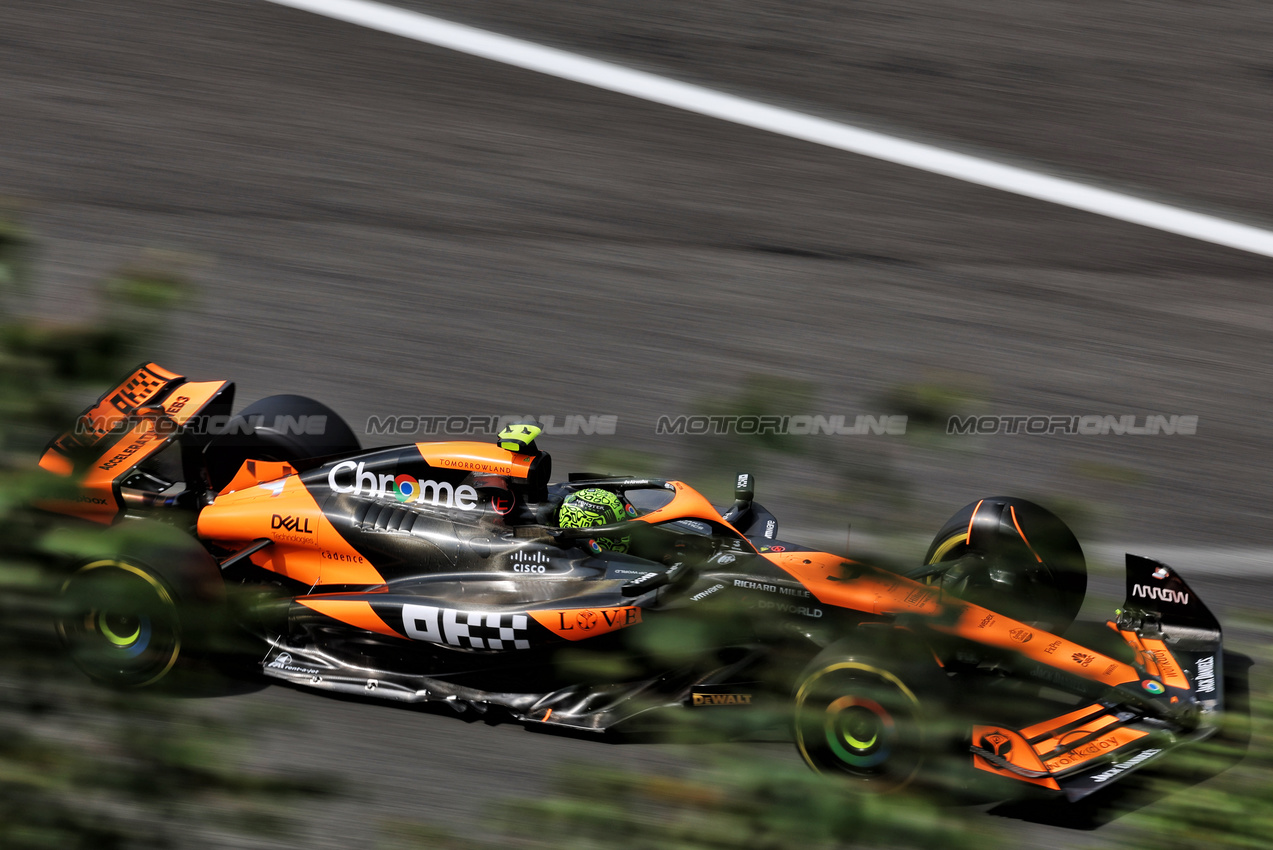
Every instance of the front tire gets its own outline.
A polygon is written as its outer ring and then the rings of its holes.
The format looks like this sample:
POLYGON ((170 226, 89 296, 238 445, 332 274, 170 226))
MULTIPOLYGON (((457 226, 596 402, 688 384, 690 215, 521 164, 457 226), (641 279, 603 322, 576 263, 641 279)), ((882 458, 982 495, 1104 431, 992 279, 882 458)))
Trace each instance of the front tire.
POLYGON ((794 712, 795 740, 801 756, 814 771, 847 779, 851 789, 863 793, 889 793, 905 788, 921 778, 942 750, 944 737, 933 723, 946 678, 922 643, 901 632, 873 628, 883 646, 864 646, 860 638, 834 645, 818 656, 805 671, 796 687, 794 712))
POLYGON ((1087 577, 1084 554, 1074 534, 1059 517, 1037 504, 1014 497, 991 497, 970 503, 953 515, 935 535, 925 558, 925 567, 911 574, 958 597, 1054 633, 1064 632, 1079 613, 1086 593, 1087 577))

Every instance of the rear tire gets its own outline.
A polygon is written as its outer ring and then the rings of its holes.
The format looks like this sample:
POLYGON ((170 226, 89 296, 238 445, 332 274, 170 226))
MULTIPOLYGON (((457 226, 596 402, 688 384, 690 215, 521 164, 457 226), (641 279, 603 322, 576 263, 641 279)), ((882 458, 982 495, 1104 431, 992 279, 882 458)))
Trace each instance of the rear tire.
POLYGON ((231 481, 246 460, 289 462, 356 452, 360 450, 359 441, 347 423, 329 407, 313 399, 297 395, 276 395, 264 398, 248 406, 228 422, 227 432, 212 439, 204 451, 204 461, 211 488, 218 491, 231 481), (309 433, 316 417, 323 417, 321 433, 309 433), (303 423, 307 426, 302 434, 294 431, 303 423))
POLYGON ((156 572, 143 565, 116 558, 105 558, 80 566, 63 585, 61 593, 65 608, 57 623, 58 632, 74 663, 91 678, 102 683, 120 687, 143 687, 157 682, 170 672, 182 653, 184 631, 174 592, 156 572))
POLYGON ((121 688, 138 688, 153 685, 170 674, 181 659, 193 650, 216 649, 216 637, 225 625, 224 587, 214 560, 193 540, 175 529, 152 522, 132 522, 108 535, 104 555, 81 562, 62 584, 56 629, 72 661, 94 681, 121 688))

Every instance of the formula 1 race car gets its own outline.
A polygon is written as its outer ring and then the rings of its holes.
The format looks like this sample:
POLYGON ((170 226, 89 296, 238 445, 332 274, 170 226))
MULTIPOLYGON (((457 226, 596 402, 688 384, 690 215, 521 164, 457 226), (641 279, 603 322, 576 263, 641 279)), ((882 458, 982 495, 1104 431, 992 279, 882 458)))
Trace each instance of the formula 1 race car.
POLYGON ((556 484, 533 422, 509 424, 493 442, 435 442, 364 450, 339 416, 318 402, 298 396, 272 396, 231 415, 232 383, 196 382, 148 363, 105 394, 48 447, 39 464, 71 495, 40 506, 102 527, 99 555, 67 565, 58 630, 72 658, 90 677, 119 687, 158 683, 190 650, 205 650, 231 628, 255 641, 263 674, 303 687, 406 703, 438 703, 466 713, 582 735, 656 729, 674 715, 756 717, 758 727, 780 716, 807 764, 865 790, 895 790, 955 763, 968 775, 1019 790, 1048 790, 1076 800, 1216 729, 1223 704, 1221 628, 1215 618, 1172 567, 1128 554, 1126 600, 1102 642, 1064 637, 1086 594, 1086 567, 1076 538, 1055 515, 1021 498, 995 497, 972 502, 940 529, 923 563, 906 575, 782 540, 775 517, 753 499, 751 475, 738 475, 734 504, 722 512, 684 482, 577 473, 556 484))

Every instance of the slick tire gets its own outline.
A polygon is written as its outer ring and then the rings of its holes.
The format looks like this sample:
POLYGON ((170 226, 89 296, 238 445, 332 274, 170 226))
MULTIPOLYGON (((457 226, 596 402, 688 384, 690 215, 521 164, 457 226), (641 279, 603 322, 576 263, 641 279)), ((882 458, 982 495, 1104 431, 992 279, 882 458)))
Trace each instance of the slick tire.
POLYGON ((105 538, 101 555, 83 560, 72 567, 61 585, 55 628, 72 662, 94 681, 119 688, 140 688, 155 685, 173 672, 183 658, 215 649, 224 623, 224 588, 214 560, 186 535, 159 523, 137 522, 105 538))
POLYGON ((204 462, 212 490, 219 490, 229 483, 246 460, 290 462, 355 452, 360 449, 359 441, 347 423, 329 407, 313 399, 297 395, 277 395, 264 398, 241 410, 227 425, 227 432, 212 439, 204 450, 204 462))
POLYGON ((940 710, 947 702, 949 686, 926 645, 908 632, 886 627, 867 627, 851 639, 834 644, 816 657, 805 670, 795 688, 793 718, 795 742, 803 759, 814 771, 844 780, 849 791, 866 794, 891 793, 932 778, 950 747, 950 737, 944 733, 940 710))
POLYGON ((1070 626, 1083 604, 1087 583, 1085 558, 1075 535, 1058 516, 1036 504, 1016 497, 989 497, 970 503, 956 513, 938 530, 927 552, 923 580, 961 598, 1054 633, 1060 633, 1070 626), (931 568, 948 565, 947 570, 935 571, 931 568))

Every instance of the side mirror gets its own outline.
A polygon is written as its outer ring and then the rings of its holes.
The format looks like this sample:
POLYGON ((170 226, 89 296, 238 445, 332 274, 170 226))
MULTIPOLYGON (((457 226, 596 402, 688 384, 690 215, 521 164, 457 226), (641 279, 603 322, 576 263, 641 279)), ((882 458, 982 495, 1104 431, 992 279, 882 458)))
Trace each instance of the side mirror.
POLYGON ((747 518, 751 510, 754 493, 754 479, 751 473, 744 472, 737 475, 735 486, 735 503, 722 516, 725 521, 733 524, 747 518))

